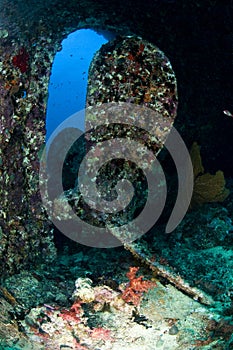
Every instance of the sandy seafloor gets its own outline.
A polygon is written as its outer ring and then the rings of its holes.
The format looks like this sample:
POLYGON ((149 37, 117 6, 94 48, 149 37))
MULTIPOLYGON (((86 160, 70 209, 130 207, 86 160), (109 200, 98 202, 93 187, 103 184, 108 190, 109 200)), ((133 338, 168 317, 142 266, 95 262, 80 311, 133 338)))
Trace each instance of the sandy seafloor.
POLYGON ((231 198, 227 199, 225 206, 218 204, 206 205, 200 209, 189 211, 184 220, 170 238, 162 241, 162 236, 146 237, 139 243, 134 244, 142 250, 153 251, 153 260, 158 261, 168 270, 185 277, 188 284, 196 290, 199 301, 183 292, 167 280, 159 276, 130 253, 122 248, 106 249, 88 248, 68 241, 61 236, 58 245, 58 256, 53 265, 43 265, 31 271, 23 271, 19 274, 7 278, 1 288, 0 303, 0 349, 91 349, 95 350, 116 349, 169 349, 232 349, 232 296, 233 264, 231 242, 231 232, 219 232, 219 238, 208 238, 207 228, 205 238, 203 231, 207 220, 213 223, 216 213, 222 213, 222 220, 229 224, 230 219, 226 214, 231 206, 231 198), (138 306, 122 300, 122 292, 127 286, 129 281, 126 275, 130 266, 140 267, 137 276, 143 275, 145 280, 150 280, 157 284, 142 295, 138 306), (207 248, 201 247, 200 236, 197 232, 202 232, 203 242, 207 248), (77 300, 82 301, 76 308, 71 309, 77 300), (187 227, 192 227, 193 233, 191 238, 187 227), (160 249, 155 242, 157 238, 160 242, 160 249), (195 226, 193 226, 193 220, 197 221, 195 226))

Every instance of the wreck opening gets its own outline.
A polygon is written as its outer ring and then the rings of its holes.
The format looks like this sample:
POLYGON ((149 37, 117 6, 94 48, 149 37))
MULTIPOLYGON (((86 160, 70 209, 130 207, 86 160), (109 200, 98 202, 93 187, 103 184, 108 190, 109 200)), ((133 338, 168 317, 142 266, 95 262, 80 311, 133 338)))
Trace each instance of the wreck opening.
MULTIPOLYGON (((105 31, 96 31, 92 29, 78 29, 67 36, 62 42, 62 49, 57 52, 53 61, 48 91, 48 97, 46 117, 46 139, 48 139, 56 128, 67 118, 71 115, 85 108, 88 79, 88 72, 90 64, 96 51, 100 49, 101 46, 114 38, 115 34, 105 31)), ((79 122, 79 127, 83 132, 84 128, 84 121, 85 117, 83 114, 83 118, 79 122)))

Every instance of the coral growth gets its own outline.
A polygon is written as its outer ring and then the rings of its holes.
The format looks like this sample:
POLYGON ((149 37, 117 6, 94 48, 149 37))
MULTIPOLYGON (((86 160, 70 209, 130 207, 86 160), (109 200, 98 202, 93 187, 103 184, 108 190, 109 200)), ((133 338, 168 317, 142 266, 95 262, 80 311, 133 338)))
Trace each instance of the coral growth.
POLYGON ((193 164, 194 182, 194 186, 193 195, 191 203, 191 207, 195 207, 202 204, 209 202, 220 202, 224 201, 229 194, 229 190, 225 188, 225 182, 224 175, 222 171, 217 171, 215 175, 208 173, 204 173, 204 166, 203 168, 200 152, 200 148, 195 141, 192 146, 190 153, 191 159, 193 164))
POLYGON ((102 340, 107 341, 113 341, 113 339, 111 335, 111 331, 107 329, 100 327, 99 328, 95 328, 91 330, 90 335, 92 339, 102 340))
POLYGON ((21 73, 25 73, 28 69, 29 67, 29 55, 25 48, 23 46, 21 49, 20 47, 19 53, 12 58, 12 62, 14 66, 20 69, 21 73))
POLYGON ((146 292, 151 288, 155 287, 156 283, 150 281, 144 280, 143 281, 143 276, 136 277, 136 274, 139 269, 139 267, 130 267, 129 272, 125 275, 129 278, 129 283, 125 290, 123 291, 122 295, 122 299, 126 301, 127 303, 131 303, 136 306, 138 306, 141 300, 141 298, 144 292, 146 292))
POLYGON ((83 313, 83 311, 81 306, 82 302, 76 301, 78 302, 73 302, 75 303, 71 306, 70 310, 65 309, 61 311, 60 315, 63 319, 69 323, 71 322, 78 323, 80 322, 80 317, 83 313))

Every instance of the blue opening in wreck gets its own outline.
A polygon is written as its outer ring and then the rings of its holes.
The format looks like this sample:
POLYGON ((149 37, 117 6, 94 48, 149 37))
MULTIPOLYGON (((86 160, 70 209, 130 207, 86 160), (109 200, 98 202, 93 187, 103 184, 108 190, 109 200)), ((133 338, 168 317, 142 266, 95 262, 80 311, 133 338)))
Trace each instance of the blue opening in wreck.
MULTIPOLYGON (((46 139, 48 139, 56 128, 67 118, 71 115, 85 108, 86 92, 87 88, 88 70, 94 55, 99 48, 104 44, 115 37, 115 34, 105 31, 95 31, 91 29, 81 29, 70 34, 62 43, 62 50, 57 53, 54 59, 49 86, 49 92, 46 117, 46 139)), ((83 117, 80 121, 79 128, 84 131, 84 114, 83 117)))

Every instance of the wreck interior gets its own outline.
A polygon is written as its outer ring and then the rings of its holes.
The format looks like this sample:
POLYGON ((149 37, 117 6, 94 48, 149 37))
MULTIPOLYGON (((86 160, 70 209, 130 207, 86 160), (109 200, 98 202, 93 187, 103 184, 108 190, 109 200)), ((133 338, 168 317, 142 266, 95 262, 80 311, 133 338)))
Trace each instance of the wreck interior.
MULTIPOLYGON (((17 1, 0 0, 0 107, 1 111, 0 138, 0 182, 0 273, 1 277, 0 296, 0 349, 59 349, 67 347, 75 349, 163 349, 230 349, 233 345, 233 288, 233 227, 232 136, 233 132, 232 79, 233 74, 232 55, 233 23, 232 2, 202 1, 156 1, 80 0, 17 1), (157 46, 170 62, 177 86, 173 104, 178 94, 178 108, 172 121, 190 151, 194 172, 193 198, 184 218, 173 232, 166 234, 164 228, 175 203, 177 178, 173 161, 165 149, 157 155, 164 167, 168 184, 168 197, 161 218, 142 238, 115 248, 105 249, 89 247, 73 241, 63 235, 50 221, 42 203, 39 182, 40 162, 46 140, 46 127, 49 136, 62 120, 56 119, 54 124, 48 125, 49 109, 49 86, 54 62, 69 36, 84 29, 91 29, 103 40, 94 51, 109 41, 108 51, 115 39, 135 37, 142 41, 137 52, 129 57, 129 61, 137 60, 144 48, 157 46), (126 292, 135 280, 141 287, 131 300, 126 292), (136 276, 137 270, 132 270, 132 266, 140 267, 145 280, 136 276)), ((89 105, 99 100, 92 92, 96 81, 89 79, 87 90, 89 105)), ((64 105, 62 115, 64 119, 74 112, 64 105)), ((94 77, 98 69, 97 60, 90 69, 94 77)), ((78 65, 78 69, 88 79, 88 72, 78 65)), ((110 56, 117 60, 123 59, 124 54, 119 52, 118 57, 110 56)), ((86 88, 81 84, 83 94, 86 88)), ((70 184, 66 178, 68 190, 70 184)))

